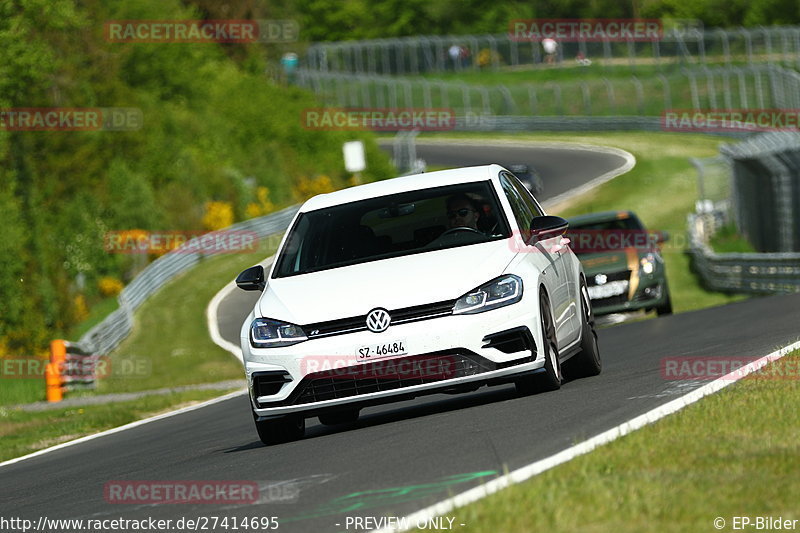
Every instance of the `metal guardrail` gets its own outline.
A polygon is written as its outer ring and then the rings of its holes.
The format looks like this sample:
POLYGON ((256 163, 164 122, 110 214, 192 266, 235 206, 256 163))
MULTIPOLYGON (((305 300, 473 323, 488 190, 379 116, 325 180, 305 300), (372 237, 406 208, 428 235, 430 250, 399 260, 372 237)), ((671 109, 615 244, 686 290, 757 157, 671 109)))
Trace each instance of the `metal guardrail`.
POLYGON ((689 250, 695 269, 709 288, 723 291, 760 293, 800 291, 800 132, 771 132, 753 136, 742 142, 720 147, 721 156, 704 160, 691 160, 697 168, 700 197, 696 213, 689 215, 689 250), (738 232, 746 237, 760 253, 716 253, 709 247, 709 240, 719 228, 731 221, 735 222, 738 232))
POLYGON ((701 234, 708 234, 707 230, 701 228, 709 222, 703 220, 704 215, 690 214, 688 218, 689 236, 689 245, 688 252, 693 260, 693 268, 699 275, 707 288, 718 291, 754 293, 777 293, 800 292, 800 253, 715 253, 702 238, 701 234))
POLYGON ((759 252, 800 252, 800 132, 771 132, 758 135, 738 144, 721 146, 720 153, 732 162, 732 211, 737 228, 759 252))
MULTIPOLYGON (((132 330, 135 310, 150 296, 175 277, 198 263, 204 255, 213 255, 213 251, 207 253, 197 252, 187 253, 179 249, 170 252, 152 262, 121 292, 118 298, 119 308, 110 314, 106 318, 83 335, 78 342, 72 344, 85 353, 98 354, 107 354, 121 343, 132 330)), ((255 233, 259 239, 283 232, 288 226, 300 206, 293 206, 271 214, 241 222, 214 233, 233 231, 245 231, 255 233)))
MULTIPOLYGON (((303 67, 323 72, 338 72, 351 74, 414 75, 437 72, 491 70, 537 65, 544 61, 540 42, 517 42, 507 34, 491 35, 416 36, 370 40, 314 43, 310 46, 303 60, 303 67), (451 59, 447 51, 453 44, 468 51, 467 58, 451 59)), ((721 63, 726 65, 768 63, 800 69, 800 27, 761 27, 747 29, 667 30, 661 39, 650 42, 586 42, 561 42, 557 52, 559 62, 581 56, 601 64, 657 65, 678 63, 698 65, 721 63)))

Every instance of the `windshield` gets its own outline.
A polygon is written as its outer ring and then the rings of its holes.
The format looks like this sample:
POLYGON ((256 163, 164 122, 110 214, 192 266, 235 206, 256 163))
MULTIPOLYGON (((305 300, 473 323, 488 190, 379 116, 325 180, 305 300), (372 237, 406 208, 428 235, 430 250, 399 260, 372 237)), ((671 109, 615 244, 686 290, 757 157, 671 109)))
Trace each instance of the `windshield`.
POLYGON ((509 237, 510 231, 490 181, 486 181, 419 190, 364 200, 304 213, 298 217, 280 254, 273 277, 277 278, 303 274, 343 266, 459 246, 475 244, 509 237))

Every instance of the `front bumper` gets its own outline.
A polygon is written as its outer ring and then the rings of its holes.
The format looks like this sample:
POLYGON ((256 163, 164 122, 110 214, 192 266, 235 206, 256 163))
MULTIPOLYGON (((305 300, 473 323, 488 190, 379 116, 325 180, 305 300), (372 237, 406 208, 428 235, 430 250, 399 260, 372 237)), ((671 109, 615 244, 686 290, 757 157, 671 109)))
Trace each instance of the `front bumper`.
POLYGON ((394 325, 381 334, 363 331, 310 340, 284 348, 259 349, 251 347, 247 338, 242 339, 246 373, 254 412, 260 419, 300 412, 308 416, 325 411, 391 402, 433 393, 472 388, 488 383, 506 382, 521 374, 540 371, 544 365, 544 357, 537 354, 536 346, 541 346, 540 331, 532 326, 539 323, 537 306, 530 305, 524 297, 519 303, 475 315, 450 315, 417 322, 394 325), (356 355, 358 347, 391 342, 402 340, 407 348, 407 354, 359 362, 356 355))
POLYGON ((668 298, 666 281, 662 279, 642 280, 632 299, 628 299, 628 294, 618 295, 620 296, 591 301, 594 314, 601 315, 615 313, 630 312, 645 309, 651 309, 664 304, 668 298))

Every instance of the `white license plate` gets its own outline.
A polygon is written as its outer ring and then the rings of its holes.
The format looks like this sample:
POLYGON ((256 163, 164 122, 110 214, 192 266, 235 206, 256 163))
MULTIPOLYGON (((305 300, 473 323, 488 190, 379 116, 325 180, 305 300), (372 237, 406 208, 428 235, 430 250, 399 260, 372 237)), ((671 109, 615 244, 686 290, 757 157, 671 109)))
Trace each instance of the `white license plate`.
POLYGON ((356 356, 359 361, 363 361, 398 355, 402 355, 408 353, 406 342, 405 340, 393 340, 385 342, 367 345, 356 348, 356 356))
POLYGON ((588 293, 591 300, 606 298, 623 294, 628 290, 629 280, 619 280, 607 283, 603 285, 588 287, 588 293))

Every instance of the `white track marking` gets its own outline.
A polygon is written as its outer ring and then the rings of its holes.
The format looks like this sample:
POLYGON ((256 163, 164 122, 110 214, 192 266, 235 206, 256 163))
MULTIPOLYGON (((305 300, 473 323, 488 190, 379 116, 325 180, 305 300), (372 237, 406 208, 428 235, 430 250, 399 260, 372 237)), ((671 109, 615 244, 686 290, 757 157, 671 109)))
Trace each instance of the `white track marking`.
MULTIPOLYGON (((433 517, 445 515, 457 508, 470 504, 497 492, 513 484, 522 482, 543 472, 573 459, 680 410, 708 395, 715 393, 744 377, 765 364, 778 360, 787 354, 800 348, 800 341, 796 341, 716 380, 621 424, 581 443, 566 449, 551 456, 520 468, 484 484, 432 505, 397 521, 414 526, 418 521, 422 523, 433 517)), ((406 531, 412 528, 383 528, 372 533, 386 533, 398 531, 406 531)))
POLYGON ((186 407, 137 421, 121 426, 73 440, 54 446, 37 451, 30 454, 8 460, 0 463, 0 467, 6 466, 39 456, 64 448, 72 446, 108 435, 120 432, 140 426, 154 421, 163 419, 206 407, 247 393, 247 389, 242 389, 198 404, 186 407))
MULTIPOLYGON (((246 393, 246 388, 201 403, 140 420, 124 425, 47 448, 0 463, 0 467, 6 466, 64 448, 86 442, 104 436, 134 428, 151 422, 209 406, 246 393)), ((238 360, 243 361, 240 347, 223 339, 219 332, 217 321, 217 311, 220 301, 237 287, 233 280, 215 295, 206 310, 206 315, 208 322, 208 328, 212 339, 215 343, 236 356, 238 360)), ((273 259, 269 257, 259 264, 268 265, 273 259)))
POLYGON ((243 364, 243 355, 240 346, 228 341, 221 336, 218 325, 218 308, 220 304, 233 290, 238 290, 234 280, 232 280, 212 298, 206 310, 207 325, 210 336, 213 342, 233 355, 243 364))
MULTIPOLYGON (((134 422, 105 431, 70 441, 0 463, 0 467, 12 464, 45 454, 60 449, 78 444, 104 436, 134 428, 147 423, 205 407, 245 393, 246 389, 232 393, 198 404, 134 422)), ((218 309, 220 302, 236 287, 233 281, 224 286, 212 299, 206 310, 206 315, 209 333, 213 342, 235 356, 239 361, 243 361, 243 357, 240 347, 222 338, 218 325, 218 309)), ((545 147, 567 149, 577 149, 607 153, 613 153, 625 158, 627 162, 621 169, 630 163, 631 167, 636 162, 632 155, 619 149, 574 143, 507 142, 495 142, 490 144, 496 144, 526 146, 535 145, 545 147)), ((620 171, 618 169, 590 181, 596 186, 600 184, 599 180, 607 181, 628 170, 620 171)), ((459 141, 454 142, 450 141, 441 144, 478 144, 486 147, 487 142, 459 141)), ((270 256, 260 263, 265 266, 270 264, 275 256, 270 256)), ((557 199, 569 195, 572 191, 557 196, 557 199)), ((584 193, 587 184, 574 190, 581 189, 584 193)), ((420 143, 432 143, 429 141, 420 141, 420 143)))
MULTIPOLYGON (((243 364, 243 354, 239 345, 237 345, 223 338, 220 333, 218 325, 218 310, 220 303, 233 291, 238 289, 233 279, 232 281, 224 286, 212 299, 206 309, 207 327, 212 340, 216 344, 232 354, 243 364)), ((267 272, 274 256, 271 256, 259 263, 264 267, 267 272)))

